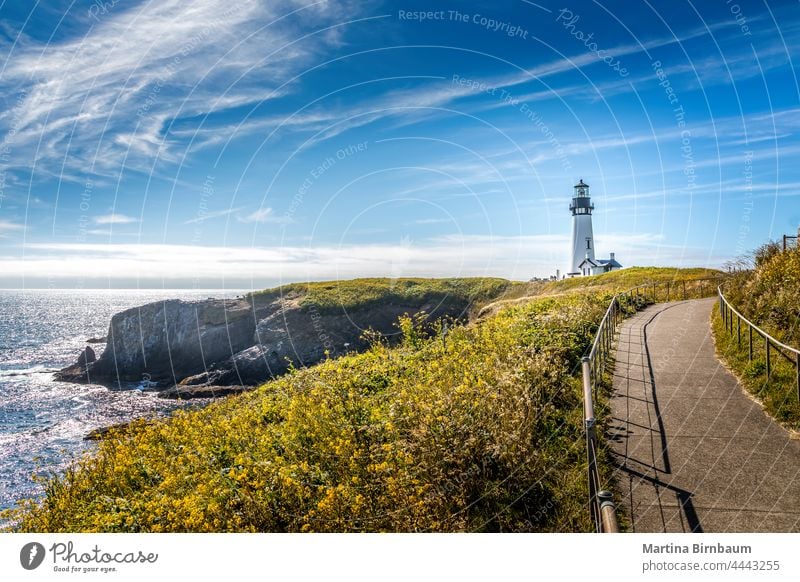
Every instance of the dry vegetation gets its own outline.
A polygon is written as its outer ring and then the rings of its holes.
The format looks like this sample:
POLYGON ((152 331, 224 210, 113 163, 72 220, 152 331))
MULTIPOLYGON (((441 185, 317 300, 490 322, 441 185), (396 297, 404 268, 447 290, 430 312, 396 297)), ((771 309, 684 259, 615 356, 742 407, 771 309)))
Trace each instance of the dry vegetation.
MULTIPOLYGON (((329 361, 270 382, 251 393, 218 401, 201 410, 181 412, 166 420, 142 422, 102 440, 97 449, 60 476, 48 476, 44 500, 26 502, 10 517, 19 531, 560 531, 589 531, 591 527, 587 510, 581 396, 576 370, 614 290, 658 276, 680 278, 682 272, 647 270, 615 273, 583 280, 588 289, 570 281, 550 284, 551 293, 563 287, 575 293, 529 298, 470 325, 449 325, 404 317, 398 323, 403 339, 396 348, 373 336, 370 350, 329 361)), ((477 287, 486 299, 514 287, 501 280, 484 280, 463 293, 472 298, 477 287)), ((319 307, 332 306, 342 286, 322 283, 310 295, 319 307)), ((428 289, 453 288, 451 281, 424 283, 428 289)), ((376 300, 372 289, 350 297, 376 300)))

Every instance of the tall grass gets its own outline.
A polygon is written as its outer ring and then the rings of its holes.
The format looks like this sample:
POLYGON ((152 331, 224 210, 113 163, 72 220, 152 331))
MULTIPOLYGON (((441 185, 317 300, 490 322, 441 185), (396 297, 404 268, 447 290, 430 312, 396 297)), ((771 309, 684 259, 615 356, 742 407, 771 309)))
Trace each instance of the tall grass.
POLYGON ((465 309, 474 304, 479 304, 498 297, 516 285, 512 282, 498 278, 475 277, 469 278, 426 279, 422 278, 374 278, 321 282, 295 283, 255 293, 250 296, 256 303, 270 302, 279 298, 298 301, 301 308, 322 313, 337 313, 393 304, 419 308, 428 304, 434 307, 444 301, 453 306, 462 305, 465 309))
MULTIPOLYGON (((64 475, 49 477, 44 500, 24 502, 10 517, 19 531, 187 532, 220 531, 592 531, 588 508, 579 365, 615 288, 644 280, 610 274, 587 282, 611 278, 613 282, 570 293, 532 298, 500 308, 477 323, 463 325, 405 317, 398 322, 403 340, 393 348, 374 335, 370 349, 293 372, 252 392, 213 403, 202 410, 179 412, 168 419, 141 421, 102 440, 96 450, 71 467, 64 475)), ((601 449, 601 468, 606 476, 611 470, 601 449)), ((607 410, 601 397, 597 413, 602 420, 607 410)), ((325 288, 321 297, 334 297, 335 289, 325 288)))
MULTIPOLYGON (((756 251, 753 269, 737 273, 724 285, 723 292, 732 305, 748 319, 782 342, 795 347, 800 347, 800 249, 794 248, 783 252, 776 243, 768 243, 756 251)), ((766 376, 766 350, 761 339, 757 336, 754 342, 754 358, 750 360, 747 333, 743 333, 743 341, 739 342, 736 332, 731 334, 726 329, 717 310, 711 320, 718 351, 725 361, 737 374, 744 386, 763 403, 766 411, 789 428, 800 429, 800 403, 797 396, 796 368, 773 351, 770 358, 771 368, 770 377, 766 376)))

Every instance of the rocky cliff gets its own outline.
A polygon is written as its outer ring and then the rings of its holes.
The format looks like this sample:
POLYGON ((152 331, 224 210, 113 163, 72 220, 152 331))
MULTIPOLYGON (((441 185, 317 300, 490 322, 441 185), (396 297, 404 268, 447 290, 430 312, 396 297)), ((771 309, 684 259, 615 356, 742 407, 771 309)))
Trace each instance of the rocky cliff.
POLYGON ((294 287, 227 300, 215 299, 191 302, 177 300, 161 301, 124 311, 113 316, 109 327, 105 351, 94 361, 84 353, 76 364, 60 371, 55 377, 63 381, 101 383, 114 387, 133 382, 146 382, 149 387, 161 390, 164 397, 218 396, 259 384, 294 367, 313 365, 326 357, 365 348, 363 333, 369 328, 391 339, 399 333, 395 325, 399 316, 424 311, 434 318, 445 316, 464 318, 474 295, 471 286, 462 286, 466 280, 454 280, 461 286, 419 293, 420 280, 405 286, 400 293, 394 288, 380 300, 371 295, 368 301, 356 293, 348 301, 330 302, 330 293, 309 301, 309 293, 294 287))

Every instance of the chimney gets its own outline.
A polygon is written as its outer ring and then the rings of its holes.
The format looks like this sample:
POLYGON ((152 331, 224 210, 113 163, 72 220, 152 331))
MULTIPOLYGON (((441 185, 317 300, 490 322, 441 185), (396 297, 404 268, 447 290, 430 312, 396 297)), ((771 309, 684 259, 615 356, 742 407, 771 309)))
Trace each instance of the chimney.
POLYGON ((613 261, 615 260, 615 254, 616 253, 612 252, 610 254, 610 260, 613 261))

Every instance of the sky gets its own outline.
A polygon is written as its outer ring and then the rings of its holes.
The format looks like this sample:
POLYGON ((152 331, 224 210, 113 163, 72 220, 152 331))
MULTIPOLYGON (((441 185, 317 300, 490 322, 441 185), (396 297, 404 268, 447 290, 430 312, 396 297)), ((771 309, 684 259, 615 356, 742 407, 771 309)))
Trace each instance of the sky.
POLYGON ((581 178, 591 186, 597 258, 613 253, 624 266, 722 267, 769 240, 795 233, 800 222, 800 80, 800 5, 797 0, 691 2, 683 0, 532 2, 527 0, 443 1, 90 0, 0 3, 0 288, 201 288, 258 289, 286 282, 378 276, 497 276, 523 281, 568 268, 572 186, 581 178))

